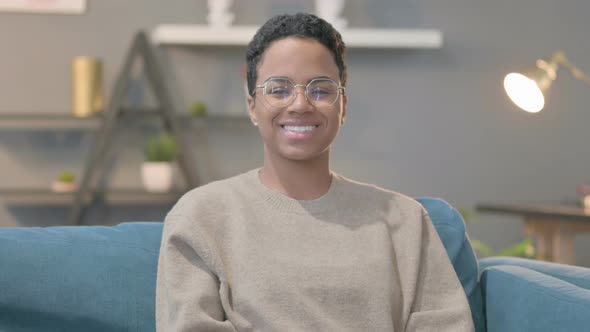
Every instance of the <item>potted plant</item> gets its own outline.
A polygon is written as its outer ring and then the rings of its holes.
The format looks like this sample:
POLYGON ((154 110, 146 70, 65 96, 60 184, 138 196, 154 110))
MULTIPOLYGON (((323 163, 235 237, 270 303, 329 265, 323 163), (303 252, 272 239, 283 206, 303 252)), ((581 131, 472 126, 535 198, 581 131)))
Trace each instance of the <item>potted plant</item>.
MULTIPOLYGON (((473 248, 479 256, 487 257, 496 256, 506 256, 526 258, 534 258, 536 253, 533 241, 529 238, 525 238, 524 240, 502 249, 498 251, 493 250, 489 245, 482 241, 474 239, 470 240, 473 248)), ((475 223, 478 221, 474 218, 475 212, 468 209, 459 209, 459 212, 463 218, 467 223, 475 223)))
POLYGON ((67 171, 62 171, 58 176, 56 180, 54 180, 51 187, 54 192, 72 192, 77 190, 76 178, 73 172, 67 171))
POLYGON ((172 188, 174 163, 178 156, 178 147, 174 137, 166 133, 162 133, 148 138, 145 148, 145 161, 142 165, 141 174, 144 187, 148 192, 164 192, 168 191, 172 188))
POLYGON ((204 102, 200 101, 199 101, 192 103, 189 109, 190 114, 195 117, 202 117, 207 115, 207 106, 204 102))

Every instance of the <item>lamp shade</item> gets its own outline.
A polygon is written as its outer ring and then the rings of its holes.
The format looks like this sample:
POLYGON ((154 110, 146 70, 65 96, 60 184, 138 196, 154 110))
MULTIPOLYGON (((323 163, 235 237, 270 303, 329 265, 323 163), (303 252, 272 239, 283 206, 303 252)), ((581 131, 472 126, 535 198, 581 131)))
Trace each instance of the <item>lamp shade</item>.
POLYGON ((504 88, 507 94, 514 104, 527 112, 536 113, 543 109, 545 102, 545 98, 543 93, 535 81, 520 73, 510 73, 504 77, 504 88))
POLYGON ((522 73, 514 72, 506 75, 503 82, 505 91, 513 103, 523 110, 528 112, 535 113, 541 111, 545 104, 545 100, 548 91, 552 83, 556 76, 557 65, 553 62, 548 62, 538 59, 536 67, 522 73))

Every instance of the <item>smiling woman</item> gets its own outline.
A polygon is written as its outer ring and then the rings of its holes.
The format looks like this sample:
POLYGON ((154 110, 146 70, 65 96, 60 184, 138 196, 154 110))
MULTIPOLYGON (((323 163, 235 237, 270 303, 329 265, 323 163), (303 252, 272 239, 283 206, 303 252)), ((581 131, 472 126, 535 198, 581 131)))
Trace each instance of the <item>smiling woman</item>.
POLYGON ((156 317, 158 331, 290 331, 404 331, 409 330, 472 331, 473 325, 466 296, 430 218, 420 203, 399 193, 348 179, 330 170, 330 150, 347 114, 345 48, 340 33, 324 20, 310 14, 274 16, 260 28, 248 46, 247 55, 248 112, 252 123, 257 126, 263 143, 264 157, 260 168, 194 189, 179 200, 165 220, 158 270, 156 317))
POLYGON ((298 199, 316 199, 326 192, 330 184, 329 155, 331 146, 345 117, 346 111, 346 96, 340 93, 340 72, 329 49, 319 42, 309 38, 289 37, 274 41, 265 51, 264 55, 257 67, 257 84, 248 99, 248 109, 252 121, 257 124, 264 143, 264 165, 260 172, 261 180, 270 187, 298 199), (279 173, 285 170, 293 171, 290 161, 299 161, 297 171, 315 175, 314 181, 307 183, 279 173), (285 181, 298 182, 297 187, 285 181), (323 88, 323 93, 316 91, 323 88), (315 190, 308 190, 315 186, 315 190))

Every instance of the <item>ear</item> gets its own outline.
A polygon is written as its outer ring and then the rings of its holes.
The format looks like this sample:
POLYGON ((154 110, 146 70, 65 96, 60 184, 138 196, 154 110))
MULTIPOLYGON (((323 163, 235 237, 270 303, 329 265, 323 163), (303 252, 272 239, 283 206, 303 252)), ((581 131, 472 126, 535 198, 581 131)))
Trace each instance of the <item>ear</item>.
POLYGON ((339 125, 343 125, 345 121, 347 112, 347 95, 342 95, 341 108, 341 124, 339 125))
POLYGON ((251 121, 256 127, 258 124, 257 116, 255 110, 255 101, 254 97, 249 95, 246 100, 247 102, 248 113, 251 121))

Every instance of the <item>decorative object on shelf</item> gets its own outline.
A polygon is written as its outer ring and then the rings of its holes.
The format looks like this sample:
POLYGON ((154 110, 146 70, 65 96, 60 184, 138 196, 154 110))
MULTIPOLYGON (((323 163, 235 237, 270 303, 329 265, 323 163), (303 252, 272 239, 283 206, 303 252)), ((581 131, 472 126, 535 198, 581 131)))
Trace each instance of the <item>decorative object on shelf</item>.
POLYGON ((232 6, 233 0, 208 0, 208 11, 207 19, 208 23, 211 28, 225 28, 229 27, 232 23, 235 17, 235 15, 229 11, 230 7, 232 6))
POLYGON ((204 102, 200 101, 197 101, 192 104, 189 109, 190 114, 195 117, 202 117, 207 115, 207 106, 204 102))
POLYGON ((348 23, 346 19, 340 16, 345 5, 345 0, 315 0, 315 7, 316 15, 322 18, 327 21, 334 26, 334 28, 338 30, 342 30, 346 28, 348 23))
POLYGON ((177 160, 179 151, 177 143, 173 136, 167 133, 149 137, 145 149, 145 156, 146 160, 142 165, 141 173, 144 186, 147 191, 152 192, 167 192, 172 188, 174 163, 177 160))
POLYGON ((579 201, 579 205, 583 207, 585 209, 590 209, 590 184, 584 183, 585 184, 580 184, 576 186, 576 192, 578 196, 579 201))
MULTIPOLYGON (((92 188, 97 188, 108 192, 110 188, 101 188, 100 178, 104 178, 104 170, 107 166, 109 152, 117 143, 113 138, 117 129, 123 121, 118 121, 123 117, 138 118, 148 118, 144 115, 154 115, 161 120, 165 131, 174 136, 179 150, 177 163, 178 169, 182 175, 185 182, 180 191, 198 186, 201 182, 197 173, 198 168, 193 150, 189 148, 187 135, 182 127, 182 113, 186 112, 177 93, 173 93, 171 80, 173 76, 155 48, 150 42, 146 33, 140 30, 134 36, 124 61, 119 72, 102 116, 92 118, 100 120, 100 125, 89 149, 84 167, 80 174, 79 185, 71 203, 68 220, 70 225, 81 225, 84 218, 85 212, 99 192, 92 188), (140 58, 142 62, 140 67, 145 75, 146 84, 150 84, 155 99, 156 109, 142 106, 138 109, 128 108, 125 103, 130 84, 130 79, 134 73, 134 66, 140 58)), ((146 203, 156 196, 175 196, 174 192, 169 192, 164 195, 140 195, 139 201, 146 203)))
POLYGON ((559 66, 562 66, 568 69, 574 77, 590 85, 590 78, 579 69, 573 65, 562 51, 558 51, 547 61, 540 59, 536 61, 536 67, 526 70, 521 73, 515 72, 506 75, 503 83, 505 91, 514 104, 523 110, 532 113, 536 113, 542 110, 545 104, 545 98, 550 87, 556 76, 559 66))
POLYGON ((87 56, 77 56, 72 61, 72 104, 73 114, 78 117, 86 117, 91 116, 103 110, 102 63, 98 58, 87 56))
POLYGON ((81 14, 85 12, 86 6, 86 0, 64 0, 42 1, 20 0, 0 0, 0 11, 21 12, 25 12, 45 14, 81 14))
POLYGON ((68 171, 64 171, 59 174, 57 180, 53 181, 51 187, 52 191, 61 193, 66 192, 73 192, 77 190, 76 176, 72 172, 68 171))

